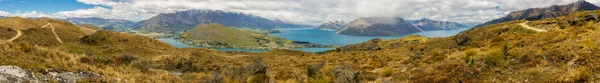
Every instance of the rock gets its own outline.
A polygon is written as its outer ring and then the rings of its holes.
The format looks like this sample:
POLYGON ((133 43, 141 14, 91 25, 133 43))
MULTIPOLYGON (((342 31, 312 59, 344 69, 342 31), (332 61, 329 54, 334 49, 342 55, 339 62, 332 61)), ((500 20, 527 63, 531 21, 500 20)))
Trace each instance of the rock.
POLYGON ((44 76, 41 77, 46 78, 50 78, 57 81, 61 83, 75 83, 80 79, 91 78, 100 77, 100 75, 98 74, 86 71, 78 71, 74 72, 60 72, 62 73, 54 72, 50 72, 44 76))
POLYGON ((342 65, 344 66, 334 68, 330 70, 330 74, 331 73, 336 76, 337 76, 336 82, 339 83, 359 83, 360 81, 360 72, 351 68, 347 65, 342 65))
POLYGON ((39 83, 39 81, 30 71, 24 70, 19 67, 15 66, 0 66, 0 83, 10 82, 21 83, 26 82, 35 83, 39 83))
POLYGON ((50 79, 57 81, 60 83, 75 83, 79 80, 81 79, 90 78, 101 77, 101 75, 94 73, 86 71, 66 72, 48 72, 47 74, 37 77, 36 77, 34 73, 27 70, 21 69, 20 67, 16 66, 0 66, 0 83, 37 83, 46 82, 50 79))

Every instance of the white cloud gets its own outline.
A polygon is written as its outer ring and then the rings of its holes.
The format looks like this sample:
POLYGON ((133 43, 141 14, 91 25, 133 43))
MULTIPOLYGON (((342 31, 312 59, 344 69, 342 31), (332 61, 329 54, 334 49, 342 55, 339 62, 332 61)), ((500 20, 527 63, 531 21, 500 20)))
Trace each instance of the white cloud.
MULTIPOLYGON (((185 10, 196 9, 206 9, 221 10, 233 12, 241 12, 256 15, 270 19, 279 20, 286 22, 305 24, 318 24, 325 21, 332 20, 336 20, 351 21, 358 18, 367 17, 401 17, 411 19, 429 18, 434 20, 453 21, 465 23, 468 22, 483 22, 499 18, 505 16, 508 12, 536 7, 543 7, 553 5, 560 5, 574 2, 574 0, 251 0, 159 0, 76 0, 82 3, 101 6, 88 9, 82 9, 70 11, 64 11, 52 14, 53 17, 58 17, 62 18, 71 17, 95 17, 124 19, 138 21, 150 18, 160 13, 168 13, 185 10)), ((596 4, 600 3, 600 0, 586 0, 589 2, 596 4)))
POLYGON ((10 14, 11 13, 9 13, 5 11, 0 11, 0 16, 6 16, 10 14))

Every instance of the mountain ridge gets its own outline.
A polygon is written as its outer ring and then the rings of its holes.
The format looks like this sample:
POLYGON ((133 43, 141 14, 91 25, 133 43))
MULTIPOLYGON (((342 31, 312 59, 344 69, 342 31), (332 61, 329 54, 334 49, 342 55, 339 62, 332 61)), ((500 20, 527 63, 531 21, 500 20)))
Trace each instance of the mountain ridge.
POLYGON ((406 20, 408 21, 412 24, 420 28, 425 31, 442 30, 449 30, 461 28, 468 28, 468 26, 458 23, 454 22, 444 21, 437 21, 425 18, 423 18, 419 20, 406 20))
POLYGON ((88 24, 94 25, 102 28, 106 30, 115 30, 122 31, 126 29, 129 29, 136 23, 128 20, 118 19, 108 19, 96 17, 92 17, 90 18, 68 18, 64 20, 68 21, 71 22, 71 23, 79 25, 88 24))
POLYGON ((542 19, 553 18, 570 14, 570 13, 578 11, 591 10, 596 10, 600 9, 600 7, 599 7, 584 0, 579 0, 577 1, 569 4, 563 5, 553 5, 549 7, 533 8, 531 8, 523 10, 515 11, 510 13, 504 17, 497 19, 492 20, 476 26, 474 27, 479 27, 491 24, 509 21, 516 20, 537 20, 542 19))
POLYGON ((224 25, 229 27, 254 29, 265 30, 280 28, 291 28, 310 27, 307 25, 301 25, 286 23, 276 20, 271 20, 261 17, 253 15, 235 12, 227 12, 220 10, 188 10, 186 11, 180 11, 173 13, 162 13, 155 16, 149 19, 140 22, 134 25, 134 29, 139 30, 143 32, 152 32, 175 33, 179 33, 192 28, 199 24, 205 24, 216 23, 224 25))
POLYGON ((368 18, 362 18, 354 20, 335 32, 336 34, 340 34, 358 36, 390 36, 404 34, 419 32, 422 32, 423 30, 413 25, 401 18, 393 17, 370 17, 368 18))
POLYGON ((316 30, 331 30, 335 31, 344 27, 344 26, 349 23, 347 23, 343 21, 330 21, 323 23, 315 28, 313 29, 316 30))

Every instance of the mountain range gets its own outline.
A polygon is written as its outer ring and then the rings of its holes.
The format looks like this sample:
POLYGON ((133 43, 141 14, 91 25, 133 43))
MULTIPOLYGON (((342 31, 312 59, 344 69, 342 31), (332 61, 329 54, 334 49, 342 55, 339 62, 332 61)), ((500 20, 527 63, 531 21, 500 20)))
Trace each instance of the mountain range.
POLYGON ((131 27, 136 23, 128 20, 118 19, 107 19, 95 17, 91 17, 93 18, 69 18, 65 20, 75 24, 80 25, 85 24, 89 24, 97 26, 102 28, 105 30, 115 30, 122 31, 122 30, 131 28, 131 27))
POLYGON ((417 20, 408 20, 409 22, 415 26, 420 28, 425 31, 442 30, 448 30, 462 28, 469 28, 467 27, 469 26, 454 22, 442 21, 436 21, 424 18, 423 19, 417 20))
POLYGON ((318 30, 331 30, 335 31, 344 27, 344 26, 349 23, 347 23, 343 21, 329 21, 320 25, 313 29, 318 30))
POLYGON ((140 22, 134 25, 134 29, 144 32, 149 32, 172 33, 181 33, 185 31, 193 28, 199 24, 205 24, 216 23, 235 28, 243 28, 252 29, 265 30, 281 28, 290 28, 311 27, 308 25, 302 25, 286 23, 281 21, 275 20, 271 20, 261 17, 243 13, 225 12, 221 10, 190 10, 186 11, 181 11, 173 13, 162 13, 149 19, 140 22))
POLYGON ((359 36, 390 36, 404 34, 419 32, 425 31, 419 28, 414 26, 410 23, 406 21, 402 18, 388 17, 372 17, 368 18, 363 18, 357 19, 351 22, 342 28, 336 31, 335 33, 338 34, 348 35, 359 36))
POLYGON ((599 7, 584 0, 579 0, 575 2, 570 4, 564 5, 554 5, 549 7, 539 8, 532 8, 524 10, 517 11, 509 13, 507 16, 484 23, 477 26, 475 27, 479 27, 487 25, 492 24, 510 21, 515 20, 535 20, 542 19, 553 18, 566 15, 571 13, 573 12, 589 10, 596 10, 600 9, 600 7, 599 7))

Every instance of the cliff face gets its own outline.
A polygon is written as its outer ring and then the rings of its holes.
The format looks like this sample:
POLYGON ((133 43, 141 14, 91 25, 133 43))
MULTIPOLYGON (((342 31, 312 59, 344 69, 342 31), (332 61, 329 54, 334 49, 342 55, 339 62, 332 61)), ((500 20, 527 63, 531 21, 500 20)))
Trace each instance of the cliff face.
POLYGON ((373 17, 369 18, 363 18, 355 20, 351 22, 342 28, 337 31, 336 30, 336 34, 352 35, 357 36, 390 36, 404 34, 419 32, 422 32, 423 30, 419 28, 414 26, 403 19, 402 18, 382 17, 373 17))
POLYGON ((468 28, 468 26, 454 22, 442 21, 436 21, 424 18, 423 19, 417 20, 410 20, 411 24, 426 31, 437 30, 448 30, 462 28, 468 28))
POLYGON ((574 12, 588 10, 596 10, 600 9, 600 7, 590 3, 583 0, 579 0, 579 1, 569 4, 565 5, 554 5, 549 7, 541 8, 531 8, 529 9, 512 12, 506 16, 498 19, 493 20, 477 26, 475 27, 479 27, 487 25, 492 24, 510 21, 517 20, 537 20, 542 19, 553 18, 566 15, 574 12))
POLYGON ((348 25, 348 23, 341 21, 330 21, 326 23, 324 23, 316 27, 315 30, 337 30, 343 28, 347 23, 348 25))
POLYGON ((252 15, 241 13, 226 12, 218 10, 190 10, 186 11, 182 11, 174 13, 162 13, 158 15, 147 20, 142 21, 134 26, 134 28, 143 32, 163 32, 167 33, 176 32, 182 32, 186 30, 194 28, 197 24, 205 24, 216 23, 224 25, 230 27, 240 28, 259 29, 266 30, 280 28, 290 28, 309 27, 311 26, 293 24, 285 23, 280 21, 276 21, 252 15))

